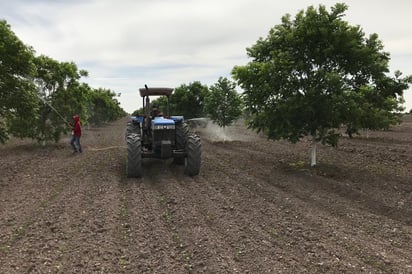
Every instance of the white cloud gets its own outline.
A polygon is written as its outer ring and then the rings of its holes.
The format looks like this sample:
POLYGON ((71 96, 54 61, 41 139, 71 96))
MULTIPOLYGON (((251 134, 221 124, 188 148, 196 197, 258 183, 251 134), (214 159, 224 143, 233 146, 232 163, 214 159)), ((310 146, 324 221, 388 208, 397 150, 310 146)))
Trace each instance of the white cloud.
MULTIPOLYGON (((30 45, 40 54, 44 54, 60 61, 73 61, 82 69, 88 70, 90 77, 85 81, 96 87, 105 87, 121 93, 120 101, 123 108, 130 112, 141 105, 137 90, 146 83, 152 86, 168 86, 173 87, 198 80, 209 85, 217 81, 219 76, 229 76, 233 66, 247 62, 246 48, 254 44, 259 37, 265 37, 270 28, 280 23, 281 16, 289 12, 293 17, 298 10, 304 9, 310 5, 318 6, 319 1, 329 7, 337 1, 327 0, 320 1, 304 0, 300 1, 246 0, 137 0, 102 0, 68 1, 60 0, 14 1, 0 0, 0 7, 4 17, 21 40, 30 45)), ((391 67, 401 69, 406 74, 412 74, 409 65, 402 60, 411 60, 412 53, 411 26, 408 24, 412 2, 399 0, 385 1, 364 1, 348 0, 349 9, 345 18, 349 23, 361 25, 366 34, 377 32, 384 43, 385 49, 393 55, 391 67)), ((408 109, 412 108, 412 96, 406 95, 408 109)))

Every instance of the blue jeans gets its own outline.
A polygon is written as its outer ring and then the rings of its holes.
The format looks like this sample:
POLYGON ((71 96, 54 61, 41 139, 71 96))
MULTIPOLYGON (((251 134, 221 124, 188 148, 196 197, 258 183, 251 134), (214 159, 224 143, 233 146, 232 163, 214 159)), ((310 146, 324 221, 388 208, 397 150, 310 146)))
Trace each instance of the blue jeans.
POLYGON ((80 137, 78 137, 74 135, 73 134, 70 142, 71 146, 72 145, 74 152, 78 152, 82 153, 82 149, 80 143, 80 137))

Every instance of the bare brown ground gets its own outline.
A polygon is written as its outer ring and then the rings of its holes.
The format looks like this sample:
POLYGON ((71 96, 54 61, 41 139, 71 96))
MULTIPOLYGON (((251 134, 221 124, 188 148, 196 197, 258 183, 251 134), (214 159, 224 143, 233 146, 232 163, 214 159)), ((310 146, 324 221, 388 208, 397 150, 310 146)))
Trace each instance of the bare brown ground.
POLYGON ((245 129, 241 123, 227 129, 227 141, 216 140, 210 130, 202 129, 202 167, 200 175, 192 178, 183 175, 183 168, 166 161, 144 159, 144 177, 140 179, 125 178, 125 163, 126 155, 124 136, 126 120, 122 120, 100 128, 85 130, 82 140, 85 152, 81 155, 72 155, 66 138, 58 144, 42 148, 27 141, 14 140, 0 148, 0 273, 349 273, 412 273, 412 119, 408 116, 401 125, 385 132, 367 132, 353 139, 342 138, 338 148, 319 146, 318 166, 312 169, 308 166, 310 143, 305 141, 293 145, 283 141, 270 141, 245 129))

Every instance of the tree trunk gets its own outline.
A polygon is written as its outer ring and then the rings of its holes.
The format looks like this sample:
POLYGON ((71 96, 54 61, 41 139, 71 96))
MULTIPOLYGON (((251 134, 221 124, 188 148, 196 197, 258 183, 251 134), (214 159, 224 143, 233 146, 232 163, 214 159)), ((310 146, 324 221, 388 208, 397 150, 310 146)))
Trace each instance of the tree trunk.
POLYGON ((311 167, 317 166, 316 165, 316 160, 317 144, 316 137, 314 134, 312 137, 312 141, 311 158, 311 167))
POLYGON ((369 131, 370 130, 366 129, 366 137, 368 140, 369 136, 369 131))

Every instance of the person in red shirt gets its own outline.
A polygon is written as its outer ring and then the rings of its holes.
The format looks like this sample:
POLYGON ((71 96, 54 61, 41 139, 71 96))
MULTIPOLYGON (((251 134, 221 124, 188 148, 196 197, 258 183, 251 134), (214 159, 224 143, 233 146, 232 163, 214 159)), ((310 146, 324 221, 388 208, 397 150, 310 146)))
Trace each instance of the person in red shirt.
POLYGON ((72 125, 72 138, 70 142, 73 148, 73 153, 80 152, 78 153, 82 153, 82 149, 80 143, 81 132, 80 117, 77 115, 75 115, 74 117, 73 115, 74 125, 72 125))

